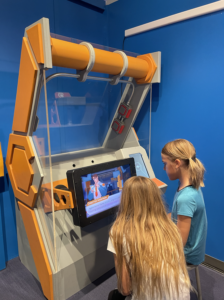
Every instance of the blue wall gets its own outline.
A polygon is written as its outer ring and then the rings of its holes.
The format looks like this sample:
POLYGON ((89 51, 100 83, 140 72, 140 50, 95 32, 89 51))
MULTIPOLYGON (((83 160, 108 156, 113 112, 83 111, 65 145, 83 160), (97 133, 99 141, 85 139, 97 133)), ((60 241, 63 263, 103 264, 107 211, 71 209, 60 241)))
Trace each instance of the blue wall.
MULTIPOLYGON (((0 37, 1 41, 0 52, 0 142, 1 140, 4 161, 7 153, 8 137, 12 130, 12 125, 17 87, 22 38, 24 34, 24 28, 43 17, 49 18, 51 32, 70 37, 72 37, 104 45, 108 45, 107 24, 107 12, 97 8, 95 9, 86 4, 82 6, 80 0, 69 1, 67 0, 23 0, 19 1, 13 0, 8 0, 1 4, 0 15, 0 37)), ((0 269, 4 268, 6 262, 14 257, 18 256, 16 230, 15 211, 13 194, 11 186, 9 182, 8 173, 4 178, 0 179, 0 269)))
MULTIPOLYGON (((169 182, 164 170, 160 155, 162 147, 169 141, 178 138, 184 138, 190 140, 196 148, 197 156, 204 164, 206 168, 204 195, 208 218, 208 232, 206 254, 224 261, 224 247, 222 218, 224 209, 223 193, 221 186, 224 179, 224 163, 222 159, 224 143, 223 135, 224 127, 224 120, 223 116, 224 104, 223 100, 224 90, 223 80, 224 76, 224 16, 223 11, 175 24, 131 37, 125 40, 124 49, 140 53, 146 53, 158 51, 162 51, 162 79, 161 84, 153 84, 151 163, 157 177, 169 185, 165 197, 170 207, 177 187, 177 182, 169 182)), ((120 0, 109 7, 109 41, 110 45, 121 49, 124 34, 124 30, 179 12, 201 5, 207 4, 212 1, 162 1, 152 1, 142 0, 140 7, 136 1, 130 1, 120 0)), ((142 140, 147 139, 148 130, 147 130, 149 115, 149 97, 144 104, 147 112, 141 111, 135 125, 138 134, 140 133, 142 140)))

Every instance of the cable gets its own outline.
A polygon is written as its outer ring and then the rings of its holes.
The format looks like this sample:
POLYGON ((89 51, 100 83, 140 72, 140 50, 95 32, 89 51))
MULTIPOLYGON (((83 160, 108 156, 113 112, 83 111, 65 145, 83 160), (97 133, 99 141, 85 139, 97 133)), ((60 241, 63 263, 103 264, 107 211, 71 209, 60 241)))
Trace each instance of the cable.
POLYGON ((124 44, 126 37, 124 37, 123 40, 122 46, 122 50, 124 50, 124 44))

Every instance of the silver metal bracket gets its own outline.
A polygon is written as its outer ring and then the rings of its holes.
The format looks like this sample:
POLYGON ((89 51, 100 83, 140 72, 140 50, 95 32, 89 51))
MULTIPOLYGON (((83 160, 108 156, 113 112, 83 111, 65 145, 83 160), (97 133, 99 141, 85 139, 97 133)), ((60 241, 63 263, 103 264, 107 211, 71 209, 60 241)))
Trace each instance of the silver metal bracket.
POLYGON ((95 52, 93 47, 90 43, 84 42, 80 43, 80 44, 85 46, 88 49, 90 56, 89 62, 86 69, 85 70, 77 71, 77 74, 81 76, 77 79, 77 80, 81 82, 85 82, 89 73, 92 69, 94 65, 95 61, 95 52))
POLYGON ((114 51, 114 52, 120 54, 122 56, 124 63, 123 68, 121 72, 121 73, 113 77, 110 83, 112 85, 117 85, 119 82, 120 78, 124 76, 127 71, 128 67, 128 59, 126 55, 123 51, 114 51))

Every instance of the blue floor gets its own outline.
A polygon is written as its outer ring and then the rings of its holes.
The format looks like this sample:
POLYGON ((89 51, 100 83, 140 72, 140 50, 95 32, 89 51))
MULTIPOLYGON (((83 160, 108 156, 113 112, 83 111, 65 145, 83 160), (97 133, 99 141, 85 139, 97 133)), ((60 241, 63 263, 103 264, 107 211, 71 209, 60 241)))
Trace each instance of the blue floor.
MULTIPOLYGON (((0 271, 0 300, 46 300, 42 293, 40 284, 24 266, 20 262, 19 258, 15 258, 7 263, 7 269, 0 271)), ((68 299, 71 300, 106 300, 109 292, 116 287, 116 277, 114 269, 109 272, 73 296, 68 299)), ((224 275, 210 269, 204 266, 200 266, 200 275, 203 299, 204 300, 224 300, 224 275)), ((194 271, 190 271, 190 275, 193 286, 196 288, 194 271)), ((191 300, 197 300, 197 296, 192 293, 191 296, 191 300)))

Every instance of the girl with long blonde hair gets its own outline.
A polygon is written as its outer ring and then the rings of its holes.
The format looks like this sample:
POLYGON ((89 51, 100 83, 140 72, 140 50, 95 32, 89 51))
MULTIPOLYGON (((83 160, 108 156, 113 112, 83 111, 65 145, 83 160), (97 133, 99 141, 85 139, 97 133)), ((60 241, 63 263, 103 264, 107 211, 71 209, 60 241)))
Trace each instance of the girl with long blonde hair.
POLYGON ((176 226, 167 215, 161 196, 160 191, 154 182, 147 178, 139 176, 137 177, 132 177, 125 182, 122 193, 121 200, 117 217, 110 231, 110 236, 108 244, 108 250, 114 253, 115 265, 118 281, 118 291, 112 291, 108 299, 125 299, 126 296, 133 300, 190 300, 190 282, 186 266, 181 237, 176 226))
POLYGON ((164 168, 170 180, 179 180, 179 186, 174 198, 171 216, 172 220, 176 223, 182 238, 186 260, 188 265, 198 265, 204 261, 205 255, 205 249, 207 233, 207 219, 203 195, 201 189, 204 185, 203 181, 205 169, 202 163, 196 156, 196 152, 194 146, 189 141, 182 139, 177 139, 166 144, 162 150, 162 160, 164 164, 164 168))

